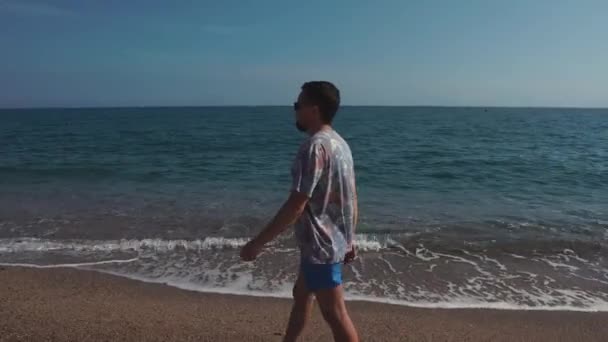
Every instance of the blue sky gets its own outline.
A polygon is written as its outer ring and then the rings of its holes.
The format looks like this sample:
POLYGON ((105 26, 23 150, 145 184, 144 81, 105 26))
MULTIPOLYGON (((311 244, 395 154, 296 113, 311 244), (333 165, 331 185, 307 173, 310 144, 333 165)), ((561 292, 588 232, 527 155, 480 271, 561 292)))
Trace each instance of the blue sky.
POLYGON ((608 107, 608 2, 579 0, 443 1, 263 1, 51 0, 0 0, 0 107, 69 106, 214 105, 290 105, 303 81, 315 79, 330 79, 341 88, 345 105, 439 105, 608 107))

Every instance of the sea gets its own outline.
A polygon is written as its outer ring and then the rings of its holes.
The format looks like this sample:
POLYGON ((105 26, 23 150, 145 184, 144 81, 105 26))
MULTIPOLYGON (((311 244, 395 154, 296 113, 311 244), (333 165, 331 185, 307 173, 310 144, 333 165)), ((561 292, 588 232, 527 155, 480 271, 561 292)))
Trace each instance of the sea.
MULTIPOLYGON (((433 107, 343 107, 336 117, 335 128, 349 143, 354 155, 360 205, 360 218, 356 238, 360 258, 344 268, 347 298, 422 307, 608 311, 608 109, 433 107)), ((264 227, 290 193, 290 165, 300 144, 306 137, 295 129, 293 110, 287 107, 161 107, 151 108, 0 109, 0 264, 40 268, 75 267, 198 291, 289 298, 300 258, 290 228, 253 263, 239 261, 239 247, 264 227)))

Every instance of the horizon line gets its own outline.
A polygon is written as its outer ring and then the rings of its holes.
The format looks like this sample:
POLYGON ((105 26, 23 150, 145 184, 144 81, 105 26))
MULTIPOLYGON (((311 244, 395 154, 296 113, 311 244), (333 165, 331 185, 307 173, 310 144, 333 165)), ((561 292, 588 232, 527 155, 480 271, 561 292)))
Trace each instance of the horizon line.
MULTIPOLYGON (((57 109, 66 109, 70 110, 85 109, 128 109, 139 108, 143 109, 164 108, 248 108, 275 107, 279 108, 284 107, 292 107, 289 105, 248 105, 238 104, 236 105, 144 105, 106 106, 43 106, 21 107, 0 107, 0 110, 34 110, 57 109)), ((586 107, 582 106, 542 106, 534 105, 530 106, 510 105, 505 106, 497 105, 483 106, 485 105, 349 105, 340 105, 341 108, 358 107, 399 108, 466 108, 497 109, 502 108, 525 109, 590 109, 597 110, 608 109, 608 106, 604 107, 598 107, 590 106, 586 107)))

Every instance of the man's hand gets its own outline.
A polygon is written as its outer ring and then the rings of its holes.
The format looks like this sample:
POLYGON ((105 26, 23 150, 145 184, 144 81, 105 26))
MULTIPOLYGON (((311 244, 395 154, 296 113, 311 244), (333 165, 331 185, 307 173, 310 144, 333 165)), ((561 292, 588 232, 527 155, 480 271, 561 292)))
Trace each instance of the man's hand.
POLYGON ((351 263, 352 262, 357 258, 357 253, 355 245, 353 244, 350 251, 346 253, 345 257, 344 258, 344 263, 347 264, 351 263))
POLYGON ((260 254, 261 250, 261 246, 258 245, 255 240, 251 240, 246 244, 242 248, 240 254, 241 259, 244 261, 251 261, 255 260, 258 255, 260 254))
POLYGON ((242 260, 247 261, 253 261, 261 251, 264 245, 270 242, 284 231, 287 227, 295 222, 300 216, 304 210, 309 199, 306 194, 295 192, 291 192, 290 196, 288 199, 283 205, 274 218, 259 234, 242 248, 240 255, 242 260))

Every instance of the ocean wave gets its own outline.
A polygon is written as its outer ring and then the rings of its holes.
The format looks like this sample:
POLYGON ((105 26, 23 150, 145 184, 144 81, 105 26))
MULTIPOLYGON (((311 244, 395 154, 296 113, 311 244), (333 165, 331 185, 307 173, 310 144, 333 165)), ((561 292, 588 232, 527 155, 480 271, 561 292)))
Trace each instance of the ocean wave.
MULTIPOLYGON (((584 257, 592 258, 605 253, 606 247, 603 241, 530 240, 502 241, 474 241, 458 240, 453 236, 446 234, 383 234, 366 233, 355 235, 355 244, 359 252, 377 252, 388 250, 409 254, 416 251, 430 250, 457 255, 464 255, 469 252, 489 254, 513 254, 525 257, 562 254, 564 251, 584 257)), ((195 251, 208 250, 237 249, 245 245, 250 238, 246 237, 226 237, 219 236, 200 239, 170 239, 152 238, 109 240, 42 239, 30 237, 8 238, 0 239, 0 253, 18 252, 73 251, 77 252, 150 251, 165 252, 179 250, 195 251)), ((283 248, 284 238, 269 244, 270 247, 283 248)))
POLYGON ((35 268, 41 269, 58 268, 74 268, 92 266, 96 266, 112 264, 118 264, 134 262, 140 258, 131 258, 129 259, 123 259, 107 260, 90 262, 70 263, 54 264, 44 265, 28 263, 0 263, 0 266, 18 267, 35 268))
MULTIPOLYGON (((155 238, 110 240, 106 241, 94 240, 53 240, 25 237, 21 238, 0 239, 0 253, 57 251, 68 250, 79 252, 112 251, 131 251, 152 250, 160 252, 179 250, 191 250, 189 251, 220 249, 236 249, 245 245, 249 238, 207 237, 203 239, 188 240, 182 239, 169 240, 155 238)), ((357 234, 355 240, 355 244, 359 251, 378 251, 391 247, 397 243, 388 238, 384 238, 373 235, 357 234)))
MULTIPOLYGON (((604 312, 608 312, 608 302, 599 298, 595 298, 585 306, 561 305, 531 305, 501 301, 484 301, 477 298, 460 295, 453 298, 446 298, 438 301, 419 299, 404 299, 366 295, 355 292, 351 292, 347 290, 345 294, 346 300, 399 305, 418 308, 441 309, 483 309, 506 310, 549 311, 604 312)), ((291 283, 284 284, 281 289, 270 291, 253 290, 242 286, 222 287, 206 286, 178 279, 164 278, 152 278, 134 274, 129 274, 101 269, 88 269, 90 270, 147 283, 161 284, 184 290, 206 293, 226 294, 246 296, 276 298, 291 298, 291 283)), ((573 295, 566 292, 565 295, 573 295)))
POLYGON ((101 251, 132 251, 151 250, 158 251, 191 250, 230 249, 242 247, 248 239, 239 238, 207 237, 207 238, 194 240, 174 240, 152 239, 129 239, 104 241, 86 240, 80 240, 76 241, 70 240, 49 240, 34 238, 0 239, 0 252, 8 253, 21 252, 39 252, 68 250, 75 251, 86 251, 90 252, 101 251))
MULTIPOLYGON (((355 237, 362 257, 345 267, 345 287, 348 298, 353 299, 429 308, 475 308, 549 310, 608 311, 607 266, 601 259, 587 259, 568 248, 554 254, 529 256, 505 253, 498 255, 469 250, 450 251, 427 246, 406 247, 392 236, 359 234, 355 237)), ((103 241, 99 240, 48 240, 32 238, 0 239, 0 254, 2 265, 41 268, 71 267, 103 272, 148 282, 161 283, 194 291, 264 296, 288 297, 296 273, 298 259, 296 249, 282 240, 272 245, 254 263, 242 262, 238 256, 238 248, 247 242, 247 238, 209 237, 197 240, 136 239, 103 241)))

